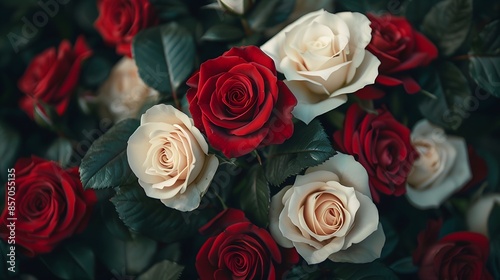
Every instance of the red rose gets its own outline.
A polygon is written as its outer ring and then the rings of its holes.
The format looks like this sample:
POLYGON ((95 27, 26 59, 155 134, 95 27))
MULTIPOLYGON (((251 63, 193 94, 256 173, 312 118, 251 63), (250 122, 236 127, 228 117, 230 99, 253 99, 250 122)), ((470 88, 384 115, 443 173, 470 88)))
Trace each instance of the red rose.
POLYGON ((379 193, 389 195, 400 196, 406 192, 406 180, 417 154, 411 144, 410 137, 410 130, 399 122, 386 109, 381 109, 377 110, 378 114, 370 114, 361 109, 356 103, 348 109, 344 123, 344 127, 341 131, 336 131, 333 136, 336 147, 343 152, 355 156, 356 160, 364 166, 368 173, 371 192, 374 201, 379 202, 379 193))
POLYGON ((90 217, 92 207, 96 200, 96 196, 93 190, 84 190, 81 184, 77 167, 64 170, 55 162, 44 160, 36 157, 19 159, 16 163, 13 180, 8 182, 5 188, 6 192, 5 207, 1 215, 0 228, 0 236, 7 241, 13 229, 7 226, 12 222, 9 218, 15 218, 15 244, 22 247, 27 256, 33 256, 37 254, 50 252, 59 242, 81 231, 85 228, 90 217))
MULTIPOLYGON (((413 94, 419 92, 421 88, 415 80, 406 73, 406 71, 427 65, 438 56, 438 51, 435 45, 423 35, 415 30, 405 18, 388 15, 378 17, 372 14, 366 14, 371 21, 372 35, 372 40, 366 48, 382 62, 379 68, 379 74, 376 80, 376 84, 389 87, 402 85, 407 93, 413 94)), ((371 86, 361 90, 361 94, 383 95, 383 91, 376 87, 371 86)))
POLYGON ((45 113, 45 106, 49 106, 55 109, 59 116, 63 115, 67 108, 73 91, 77 84, 79 77, 82 61, 92 55, 92 52, 86 44, 84 37, 80 36, 77 39, 73 48, 67 40, 61 42, 58 49, 54 47, 48 49, 35 57, 30 63, 28 67, 18 83, 19 89, 26 95, 20 101, 20 107, 33 119, 35 110, 45 113))
POLYGON ((204 62, 199 69, 186 83, 191 87, 187 93, 189 108, 196 126, 207 135, 208 141, 213 147, 221 151, 228 157, 238 157, 251 152, 259 147, 274 144, 281 144, 293 134, 292 110, 297 103, 296 99, 286 85, 277 79, 277 74, 273 60, 257 47, 253 46, 232 48, 221 56, 204 62))
POLYGON ((284 249, 279 247, 267 231, 252 224, 246 219, 244 214, 241 210, 233 209, 226 209, 199 230, 203 234, 209 234, 216 235, 209 238, 203 245, 196 257, 196 268, 201 280, 210 279, 281 279, 285 271, 298 262, 299 258, 297 252, 293 249, 284 249))
POLYGON ((97 4, 99 12, 99 16, 95 22, 95 26, 97 30, 101 35, 106 43, 112 46, 116 46, 116 53, 131 57, 131 46, 133 38, 138 32, 149 27, 157 24, 158 20, 154 8, 148 0, 98 0, 97 4))
POLYGON ((486 269, 485 264, 488 258, 489 252, 489 242, 487 238, 481 234, 470 232, 457 232, 449 234, 438 241, 437 239, 440 223, 430 222, 427 229, 418 235, 419 245, 413 256, 414 263, 419 266, 419 275, 420 279, 466 279, 485 280, 494 279, 486 269))

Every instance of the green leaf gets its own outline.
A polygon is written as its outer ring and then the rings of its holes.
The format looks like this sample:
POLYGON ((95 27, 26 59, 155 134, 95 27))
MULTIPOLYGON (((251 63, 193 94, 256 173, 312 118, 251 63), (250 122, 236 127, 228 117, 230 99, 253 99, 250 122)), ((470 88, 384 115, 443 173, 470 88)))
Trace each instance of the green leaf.
POLYGON ((3 139, 0 142, 0 176, 1 182, 7 182, 7 169, 12 168, 15 163, 19 150, 21 143, 21 139, 19 133, 8 125, 2 121, 0 121, 0 139, 3 139))
POLYGON ((420 26, 425 17, 432 7, 436 4, 436 0, 422 0, 418 1, 409 1, 407 5, 405 7, 405 18, 412 23, 413 26, 420 26))
POLYGON ((263 31, 267 27, 267 23, 273 14, 273 12, 279 4, 280 0, 267 0, 265 1, 258 1, 256 5, 253 8, 248 14, 246 18, 251 29, 258 31, 263 31))
POLYGON ((189 15, 189 8, 184 1, 180 0, 150 0, 150 2, 155 8, 156 13, 161 21, 168 21, 180 18, 183 16, 189 15))
POLYGON ((305 262, 303 262, 299 265, 297 265, 293 267, 283 275, 283 279, 292 280, 316 280, 325 279, 323 276, 322 272, 320 269, 318 264, 310 265, 309 265, 305 262))
POLYGON ((495 20, 484 27, 483 29, 473 41, 471 53, 475 55, 500 55, 500 36, 497 35, 500 34, 500 20, 495 20))
POLYGON ((358 280, 367 279, 377 279, 394 280, 399 279, 391 270, 381 263, 375 260, 374 262, 362 264, 342 263, 335 263, 329 264, 333 269, 334 275, 334 279, 354 279, 358 280))
POLYGON ((62 138, 58 138, 52 143, 46 152, 45 157, 47 159, 52 160, 57 162, 63 167, 67 167, 67 165, 70 161, 73 151, 73 149, 71 143, 68 139, 62 138))
POLYGON ((491 239, 490 242, 490 255, 488 259, 488 262, 489 270, 492 274, 493 275, 493 279, 500 279, 500 238, 496 237, 498 238, 491 239))
POLYGON ((234 41, 240 39, 244 37, 244 33, 239 27, 228 25, 219 24, 210 27, 205 33, 201 39, 207 41, 214 41, 227 42, 234 41))
POLYGON ((291 138, 284 142, 283 144, 271 146, 267 160, 264 166, 265 170, 265 174, 269 182, 274 185, 279 185, 289 177, 297 174, 306 168, 318 165, 322 163, 335 154, 335 152, 326 134, 318 120, 314 120, 307 125, 301 122, 295 123, 294 132, 291 138))
POLYGON ((293 11, 295 7, 296 1, 294 0, 281 0, 274 9, 273 13, 268 22, 267 26, 270 27, 274 26, 283 22, 287 19, 293 11))
POLYGON ((134 37, 132 48, 133 55, 139 70, 139 75, 146 84, 164 94, 168 97, 173 94, 175 95, 178 87, 187 79, 194 69, 195 51, 195 43, 190 33, 186 29, 175 22, 147 29, 140 32, 134 37))
POLYGON ((472 0, 445 0, 436 4, 425 17, 422 26, 422 32, 430 38, 438 47, 443 55, 448 56, 452 55, 462 44, 465 40, 471 27, 472 15, 472 0))
POLYGON ((159 279, 166 280, 178 280, 180 277, 184 269, 184 267, 176 263, 172 262, 168 260, 164 260, 154 265, 147 271, 143 274, 138 277, 137 280, 155 280, 159 279))
POLYGON ((255 224, 263 228, 267 227, 269 220, 270 194, 270 190, 261 165, 255 165, 250 170, 248 174, 237 189, 239 194, 239 201, 241 209, 245 212, 250 220, 255 224))
POLYGON ((469 67, 470 75, 479 86, 496 97, 500 97, 500 56, 498 57, 471 57, 469 67))
POLYGON ((425 69, 425 74, 421 76, 420 83, 423 89, 435 95, 436 99, 434 99, 424 96, 424 100, 419 104, 419 108, 423 116, 441 127, 452 129, 457 129, 461 124, 466 115, 466 100, 470 95, 470 89, 467 80, 460 70, 453 64, 449 62, 445 62, 439 66, 437 73, 435 69, 425 69))
POLYGON ((380 221, 382 224, 383 229, 386 237, 386 241, 384 244, 381 254, 380 259, 384 259, 390 255, 394 250, 397 246, 399 242, 399 237, 398 233, 391 224, 387 218, 381 217, 380 221))
POLYGON ((156 240, 164 242, 173 242, 184 238, 188 238, 197 232, 198 228, 208 221, 208 216, 212 213, 206 210, 200 211, 182 212, 167 207, 157 199, 153 199, 146 196, 143 189, 137 185, 126 189, 121 189, 111 200, 115 207, 121 220, 133 231, 141 233, 156 240))
POLYGON ((494 238, 500 239, 500 205, 499 203, 495 203, 489 215, 488 220, 488 235, 494 238))
POLYGON ((59 278, 71 280, 72 279, 94 279, 95 259, 94 254, 90 248, 82 244, 74 243, 70 243, 65 246, 59 248, 49 254, 40 255, 39 258, 52 273, 59 278))
POLYGON ((413 263, 412 257, 406 257, 397 261, 390 265, 390 268, 394 271, 399 274, 409 274, 414 273, 418 271, 418 267, 416 267, 413 263))
POLYGON ((88 188, 99 189, 118 186, 128 181, 133 174, 128 164, 126 152, 127 146, 127 142, 130 136, 136 129, 139 125, 139 120, 133 119, 127 119, 116 124, 108 131, 94 142, 82 160, 80 167, 80 176, 84 188, 88 188))
POLYGON ((95 55, 86 60, 82 68, 81 80, 84 85, 88 87, 96 88, 104 82, 108 76, 113 66, 111 62, 107 59, 101 56, 95 55))

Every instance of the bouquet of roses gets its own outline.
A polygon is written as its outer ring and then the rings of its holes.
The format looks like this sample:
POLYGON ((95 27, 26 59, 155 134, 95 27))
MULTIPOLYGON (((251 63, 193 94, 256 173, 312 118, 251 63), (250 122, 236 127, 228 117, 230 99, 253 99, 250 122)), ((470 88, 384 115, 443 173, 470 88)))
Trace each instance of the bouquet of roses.
POLYGON ((479 0, 375 0, 371 1, 233 0, 201 1, 187 0, 7 0, 2 2, 0 114, 1 183, 4 196, 0 221, 0 274, 2 279, 450 279, 500 279, 500 118, 497 111, 500 105, 500 2, 479 0))

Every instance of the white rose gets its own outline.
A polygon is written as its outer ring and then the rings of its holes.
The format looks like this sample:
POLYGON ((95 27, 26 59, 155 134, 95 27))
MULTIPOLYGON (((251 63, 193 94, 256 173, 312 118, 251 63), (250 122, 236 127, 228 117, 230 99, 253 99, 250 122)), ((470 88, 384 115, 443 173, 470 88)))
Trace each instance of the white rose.
POLYGON ((123 57, 113 68, 108 78, 98 90, 96 102, 99 104, 99 113, 101 117, 110 117, 115 123, 127 118, 135 118, 139 114, 140 110, 147 102, 156 103, 159 93, 155 90, 147 86, 138 75, 138 69, 133 58, 123 57))
POLYGON ((314 118, 339 106, 347 101, 346 94, 354 92, 369 84, 373 84, 378 74, 379 60, 365 49, 371 39, 370 21, 363 14, 347 12, 332 14, 323 10, 319 10, 305 15, 285 28, 261 47, 274 61, 278 71, 282 72, 286 78, 285 82, 298 100, 298 104, 292 112, 296 118, 308 123, 314 118))
POLYGON ((132 170, 137 177, 147 196, 161 200, 167 206, 182 211, 190 211, 198 207, 202 197, 205 193, 218 167, 218 159, 213 155, 208 155, 208 145, 202 134, 194 125, 192 119, 180 111, 169 105, 160 104, 149 108, 141 118, 141 124, 128 140, 127 155, 129 164, 132 170))
POLYGON ((426 120, 421 120, 414 128, 411 135, 412 144, 419 154, 419 158, 414 163, 412 170, 407 179, 407 196, 409 200, 414 206, 425 209, 426 208, 438 207, 441 203, 465 185, 472 177, 465 140, 461 137, 447 136, 441 128, 433 125, 426 120))
POLYGON ((494 205, 496 204, 500 204, 500 194, 495 193, 486 195, 473 202, 469 208, 466 214, 466 220, 469 230, 471 231, 480 233, 488 237, 488 220, 494 205))
POLYGON ((297 176, 294 185, 286 187, 272 197, 270 211, 270 232, 279 245, 288 248, 295 247, 300 255, 310 264, 319 263, 327 259, 337 262, 366 263, 374 260, 379 257, 385 241, 385 237, 382 227, 379 223, 378 211, 371 198, 367 172, 352 156, 339 153, 319 166, 307 169, 304 175, 297 176))

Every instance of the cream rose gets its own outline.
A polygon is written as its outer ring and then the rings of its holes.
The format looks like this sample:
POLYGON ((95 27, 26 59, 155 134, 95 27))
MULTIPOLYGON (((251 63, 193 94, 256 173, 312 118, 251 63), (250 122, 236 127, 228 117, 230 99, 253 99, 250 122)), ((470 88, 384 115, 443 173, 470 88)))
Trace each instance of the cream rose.
POLYGON ((470 180, 472 176, 469 164, 467 149, 465 141, 463 138, 446 135, 443 129, 433 125, 426 120, 421 120, 414 128, 411 135, 412 144, 419 154, 419 158, 415 161, 411 171, 407 179, 407 196, 409 200, 414 206, 425 209, 426 208, 438 207, 442 202, 465 185, 470 180))
POLYGON ((470 231, 477 232, 482 234, 488 237, 488 223, 489 217, 494 206, 496 204, 500 205, 500 194, 496 193, 492 193, 494 194, 489 194, 482 197, 472 203, 467 211, 466 215, 466 219, 467 225, 470 231))
POLYGON ((99 116, 111 118, 115 123, 127 118, 135 118, 139 114, 140 110, 146 103, 150 102, 156 104, 159 94, 157 91, 147 86, 138 75, 138 69, 133 58, 123 57, 113 68, 108 78, 97 91, 97 97, 95 101, 98 103, 99 116))
POLYGON ((332 14, 323 10, 319 10, 305 15, 285 28, 263 45, 261 47, 274 61, 278 71, 282 72, 285 76, 287 85, 297 98, 298 104, 292 112, 296 118, 308 123, 314 118, 339 106, 347 101, 346 94, 354 92, 369 84, 373 84, 378 74, 379 60, 365 49, 371 39, 371 33, 370 22, 367 17, 359 13, 344 12, 332 14))
POLYGON ((310 264, 319 263, 327 259, 337 262, 366 263, 374 260, 379 257, 385 241, 385 237, 382 227, 379 223, 378 211, 371 198, 366 170, 351 156, 339 153, 319 166, 307 169, 304 175, 297 176, 294 184, 286 187, 272 197, 270 211, 270 232, 279 245, 288 248, 295 247, 300 255, 310 264))
POLYGON ((198 207, 202 197, 205 193, 218 167, 218 159, 213 155, 208 155, 208 145, 202 134, 194 125, 192 119, 172 106, 160 104, 149 108, 141 118, 141 124, 129 139, 127 149, 128 162, 132 170, 139 180, 139 184, 143 187, 147 196, 161 200, 167 206, 182 211, 190 211, 198 207))

